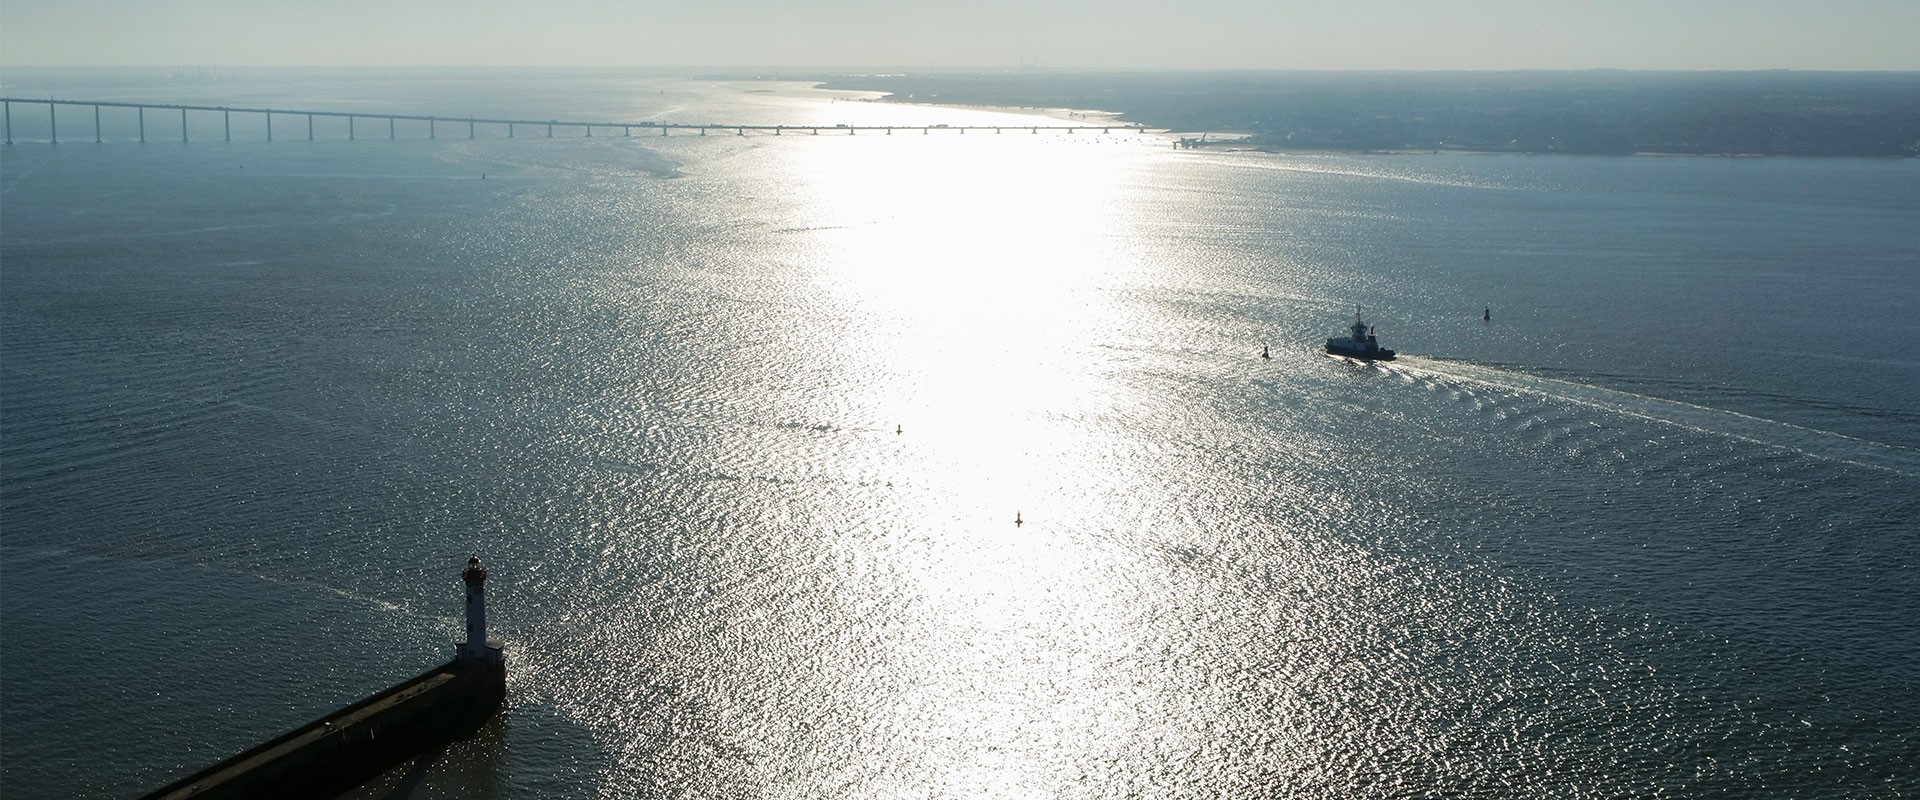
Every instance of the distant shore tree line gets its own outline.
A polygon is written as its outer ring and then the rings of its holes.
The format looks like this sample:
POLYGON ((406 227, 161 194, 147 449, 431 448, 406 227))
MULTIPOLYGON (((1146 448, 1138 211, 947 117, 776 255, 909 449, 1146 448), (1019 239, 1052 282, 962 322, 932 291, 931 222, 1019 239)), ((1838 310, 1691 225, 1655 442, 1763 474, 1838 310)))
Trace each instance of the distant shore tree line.
POLYGON ((1357 151, 1435 150, 1587 154, 1640 153, 1867 157, 1920 156, 1920 72, 1774 72, 1341 72, 1117 73, 1028 71, 1024 72, 843 77, 828 80, 828 88, 887 91, 893 101, 961 105, 1094 109, 1118 113, 1121 121, 1185 132, 1238 133, 1244 142, 1269 148, 1357 151))

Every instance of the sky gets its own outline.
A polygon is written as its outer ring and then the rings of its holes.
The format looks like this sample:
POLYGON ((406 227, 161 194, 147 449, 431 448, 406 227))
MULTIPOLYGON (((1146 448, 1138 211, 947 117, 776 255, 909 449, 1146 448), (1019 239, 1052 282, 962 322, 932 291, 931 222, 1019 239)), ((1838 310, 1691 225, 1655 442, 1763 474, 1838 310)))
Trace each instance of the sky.
POLYGON ((1026 66, 1083 69, 1713 69, 1920 70, 1920 0, 1663 0, 1537 0, 1421 0, 949 0, 327 0, 5 0, 0 3, 0 66, 248 65, 1007 68, 1026 66))

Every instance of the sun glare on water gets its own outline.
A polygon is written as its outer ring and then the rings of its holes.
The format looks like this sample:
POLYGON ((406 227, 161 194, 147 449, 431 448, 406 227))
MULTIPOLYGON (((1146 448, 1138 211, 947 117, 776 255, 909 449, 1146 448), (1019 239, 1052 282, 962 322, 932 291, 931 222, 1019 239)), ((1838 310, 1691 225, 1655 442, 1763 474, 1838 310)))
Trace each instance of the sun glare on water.
POLYGON ((1085 526, 1102 512, 1097 490, 1127 464, 1111 461, 1096 432, 1125 400, 1108 354, 1129 327, 1122 284, 1142 266, 1130 251, 1131 173, 1141 161, 1143 143, 1060 134, 942 132, 934 136, 906 135, 852 149, 824 142, 808 151, 798 173, 819 249, 805 254, 820 289, 852 319, 835 344, 862 365, 861 392, 905 454, 900 469, 914 507, 889 509, 888 519, 915 521, 872 557, 892 562, 875 566, 923 609, 878 658, 913 674, 908 689, 885 704, 890 729, 938 734, 916 745, 932 785, 1017 797, 1058 777, 1062 762, 1089 763, 1155 723, 1121 664, 1139 647, 1136 609, 1113 579, 1115 553, 1085 526), (1066 741, 1087 752, 1060 752, 1066 741))
POLYGON ((1007 518, 1048 459, 1071 449, 1057 420, 1107 411, 1114 390, 1091 357, 1123 329, 1125 312, 1115 304, 1114 286, 1137 267, 1126 250, 1126 173, 1132 148, 1077 145, 1054 133, 1048 142, 1013 133, 997 141, 959 141, 946 134, 946 142, 917 139, 862 148, 816 148, 805 175, 825 249, 811 255, 821 287, 860 321, 840 335, 855 337, 850 350, 886 354, 875 403, 890 418, 941 449, 943 479, 966 485, 990 484, 1007 518))

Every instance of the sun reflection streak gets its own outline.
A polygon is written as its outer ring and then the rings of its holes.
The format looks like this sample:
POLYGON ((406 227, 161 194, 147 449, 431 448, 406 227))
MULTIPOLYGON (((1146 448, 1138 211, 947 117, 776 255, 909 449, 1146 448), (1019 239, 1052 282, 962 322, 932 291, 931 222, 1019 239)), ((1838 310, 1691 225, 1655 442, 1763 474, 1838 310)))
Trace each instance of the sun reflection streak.
POLYGON ((877 393, 872 405, 900 425, 908 457, 901 480, 916 486, 917 507, 889 509, 890 518, 921 520, 890 553, 886 572, 918 598, 924 614, 901 649, 937 655, 939 661, 890 704, 891 728, 940 732, 922 758, 931 787, 1005 798, 1058 787, 1063 761, 1089 769, 1155 723, 1139 694, 1146 679, 1124 674, 1139 647, 1137 611, 1114 579, 1116 554, 1075 527, 1092 513, 1087 498, 1071 496, 1073 478, 1111 469, 1067 421, 1111 414, 1119 391, 1098 355, 1127 322, 1111 288, 1140 267, 1126 249, 1136 199, 1127 198, 1132 150, 1014 137, 958 147, 911 138, 871 148, 814 147, 802 173, 820 248, 809 253, 816 282, 856 320, 841 347, 878 354, 862 390, 877 393), (1062 742, 1077 742, 1078 753, 1056 752, 1062 742))
POLYGON ((888 380, 879 386, 881 408, 943 445, 945 458, 957 460, 946 478, 995 477, 1000 486, 1029 484, 1030 453, 1056 451, 1049 415, 1098 412, 1110 390, 1089 359, 1125 322, 1107 290, 1137 266, 1123 249, 1129 222, 1125 215, 1126 162, 1109 151, 1062 141, 1013 140, 942 147, 911 138, 871 149, 812 148, 804 174, 824 249, 814 254, 816 279, 862 323, 846 333, 864 339, 857 346, 884 356, 888 380))

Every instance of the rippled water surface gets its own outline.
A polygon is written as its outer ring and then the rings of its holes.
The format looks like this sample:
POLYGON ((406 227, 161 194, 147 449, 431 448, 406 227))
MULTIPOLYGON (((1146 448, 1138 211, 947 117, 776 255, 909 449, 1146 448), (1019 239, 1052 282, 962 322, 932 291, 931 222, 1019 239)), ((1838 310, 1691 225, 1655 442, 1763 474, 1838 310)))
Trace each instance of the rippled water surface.
MULTIPOLYGON (((1345 797, 1908 796, 1920 791, 1920 583, 1914 576, 1920 478, 1920 166, 1910 161, 1301 156, 1173 151, 1162 138, 1113 134, 445 137, 263 139, 250 128, 143 146, 111 118, 104 139, 48 146, 16 107, 16 143, 0 156, 0 776, 10 796, 131 796, 435 664, 459 635, 457 567, 476 549, 493 569, 491 617, 510 654, 509 710, 474 739, 386 777, 362 797, 1345 797), (1369 366, 1318 353, 1358 307, 1405 359, 1369 366)), ((255 83, 222 102, 743 123, 1017 124, 1030 116, 868 103, 791 84, 615 79, 357 82, 255 83)), ((194 102, 203 85, 66 86, 194 102)))

